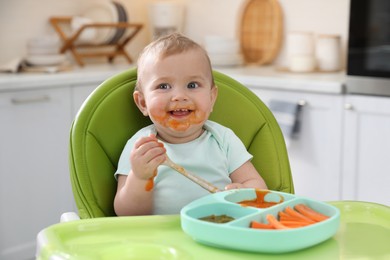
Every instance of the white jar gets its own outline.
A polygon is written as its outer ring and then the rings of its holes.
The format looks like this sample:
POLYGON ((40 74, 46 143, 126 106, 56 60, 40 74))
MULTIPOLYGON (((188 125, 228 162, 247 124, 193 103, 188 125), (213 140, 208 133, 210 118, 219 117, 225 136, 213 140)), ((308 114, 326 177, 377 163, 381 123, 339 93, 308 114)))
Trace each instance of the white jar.
POLYGON ((323 71, 331 72, 332 71, 339 71, 341 68, 341 40, 339 35, 318 35, 316 43, 316 57, 318 70, 323 71))
POLYGON ((304 55, 300 54, 302 55, 294 55, 290 56, 289 63, 289 67, 290 71, 295 72, 310 72, 314 71, 316 66, 316 62, 314 56, 315 55, 304 55))
POLYGON ((314 34, 310 32, 299 31, 289 32, 287 39, 287 51, 289 56, 294 55, 314 55, 314 44, 315 46, 314 38, 314 34))
POLYGON ((314 49, 315 47, 314 34, 310 32, 293 31, 289 33, 287 39, 287 52, 288 66, 291 71, 298 72, 309 72, 315 70, 315 53, 314 49))

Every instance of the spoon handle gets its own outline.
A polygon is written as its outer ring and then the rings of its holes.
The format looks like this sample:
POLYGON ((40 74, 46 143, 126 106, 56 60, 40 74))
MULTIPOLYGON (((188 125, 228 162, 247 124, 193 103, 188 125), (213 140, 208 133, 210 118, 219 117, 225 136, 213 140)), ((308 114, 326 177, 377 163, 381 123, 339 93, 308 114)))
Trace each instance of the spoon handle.
POLYGON ((169 157, 167 155, 167 157, 163 164, 173 169, 189 179, 202 187, 212 193, 215 193, 220 191, 217 187, 205 180, 199 177, 192 174, 186 170, 181 166, 178 165, 172 161, 171 161, 169 157))

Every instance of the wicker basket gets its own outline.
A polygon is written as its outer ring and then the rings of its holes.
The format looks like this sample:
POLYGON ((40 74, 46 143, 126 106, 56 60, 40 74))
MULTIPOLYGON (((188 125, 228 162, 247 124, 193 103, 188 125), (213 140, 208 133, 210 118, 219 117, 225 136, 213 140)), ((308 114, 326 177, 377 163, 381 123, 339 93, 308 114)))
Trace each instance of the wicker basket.
POLYGON ((248 0, 243 10, 240 29, 240 42, 243 56, 246 63, 254 63, 259 65, 268 64, 274 60, 278 54, 281 46, 283 34, 283 19, 282 10, 278 1, 276 0, 248 0))

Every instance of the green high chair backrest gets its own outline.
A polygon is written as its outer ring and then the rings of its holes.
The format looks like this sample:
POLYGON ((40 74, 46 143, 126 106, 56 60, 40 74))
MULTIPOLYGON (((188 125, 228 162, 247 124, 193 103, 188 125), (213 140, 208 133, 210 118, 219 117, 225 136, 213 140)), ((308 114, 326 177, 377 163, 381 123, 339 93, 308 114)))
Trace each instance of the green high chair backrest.
MULTIPOLYGON (((116 191, 117 183, 114 177, 120 155, 127 140, 139 129, 152 123, 149 119, 143 116, 134 103, 132 93, 136 83, 136 69, 130 69, 109 78, 94 90, 81 107, 73 123, 70 134, 70 148, 69 153, 72 189, 80 218, 89 218, 115 216, 113 202, 116 191)), ((224 74, 214 71, 215 82, 219 89, 218 97, 210 119, 231 128, 242 141, 253 156, 252 162, 264 179, 269 189, 291 193, 295 192, 293 184, 287 151, 282 133, 273 115, 264 103, 252 92, 243 85, 224 74)))

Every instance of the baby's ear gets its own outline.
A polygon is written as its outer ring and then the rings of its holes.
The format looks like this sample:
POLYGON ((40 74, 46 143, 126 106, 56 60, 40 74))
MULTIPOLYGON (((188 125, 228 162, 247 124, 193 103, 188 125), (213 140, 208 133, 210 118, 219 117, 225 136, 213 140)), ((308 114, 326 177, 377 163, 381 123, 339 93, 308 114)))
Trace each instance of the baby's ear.
POLYGON ((211 90, 211 97, 212 107, 213 107, 217 99, 218 95, 218 87, 215 85, 214 85, 211 90))
POLYGON ((138 90, 135 90, 133 93, 133 98, 135 103, 144 116, 148 116, 147 108, 146 106, 146 102, 144 96, 142 92, 138 90))

